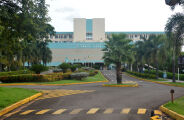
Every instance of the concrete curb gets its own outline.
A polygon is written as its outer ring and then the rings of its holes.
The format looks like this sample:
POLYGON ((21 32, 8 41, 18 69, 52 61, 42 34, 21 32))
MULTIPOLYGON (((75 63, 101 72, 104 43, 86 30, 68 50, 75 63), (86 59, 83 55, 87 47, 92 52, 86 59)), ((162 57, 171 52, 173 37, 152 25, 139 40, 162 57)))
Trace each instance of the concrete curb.
POLYGON ((170 84, 162 82, 154 81, 141 78, 131 75, 127 73, 124 73, 127 75, 134 78, 145 81, 150 82, 156 83, 159 84, 171 86, 180 87, 184 87, 183 85, 178 85, 170 84))
POLYGON ((184 115, 181 115, 171 110, 170 110, 162 105, 161 107, 160 105, 160 110, 165 113, 169 115, 171 117, 177 120, 184 120, 184 115))
POLYGON ((33 100, 37 98, 43 94, 44 93, 38 93, 30 97, 24 99, 20 101, 5 108, 0 111, 0 116, 1 116, 11 111, 20 106, 33 100))
POLYGON ((138 84, 132 85, 112 85, 104 84, 101 86, 108 87, 138 87, 138 84))

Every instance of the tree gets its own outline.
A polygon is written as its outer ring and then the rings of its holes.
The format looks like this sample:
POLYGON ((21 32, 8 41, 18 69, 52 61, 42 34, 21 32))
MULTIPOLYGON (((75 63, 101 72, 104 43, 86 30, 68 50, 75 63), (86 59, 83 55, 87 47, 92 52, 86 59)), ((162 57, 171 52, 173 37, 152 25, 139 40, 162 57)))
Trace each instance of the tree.
POLYGON ((122 62, 125 62, 130 56, 132 44, 131 46, 130 42, 131 44, 131 40, 127 38, 127 35, 125 34, 113 34, 112 37, 109 38, 109 41, 105 42, 105 48, 103 49, 104 53, 104 54, 103 58, 105 63, 108 64, 115 64, 116 66, 116 68, 117 84, 121 84, 122 78, 121 72, 121 68, 122 62))
POLYGON ((183 43, 183 36, 184 30, 183 32, 184 26, 184 14, 182 13, 176 13, 176 14, 171 16, 168 21, 166 25, 165 30, 171 42, 170 42, 172 46, 173 54, 173 65, 172 69, 173 73, 173 82, 175 82, 175 56, 180 54, 181 50, 181 47, 183 43))

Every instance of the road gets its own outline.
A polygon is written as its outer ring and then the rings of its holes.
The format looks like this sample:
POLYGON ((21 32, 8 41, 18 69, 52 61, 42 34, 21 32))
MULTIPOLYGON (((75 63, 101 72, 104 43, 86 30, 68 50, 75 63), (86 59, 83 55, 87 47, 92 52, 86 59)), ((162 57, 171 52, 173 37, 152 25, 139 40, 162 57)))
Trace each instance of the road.
MULTIPOLYGON (((128 87, 124 88, 114 87, 101 87, 105 83, 85 84, 81 85, 59 86, 9 86, 12 87, 18 87, 35 89, 44 91, 45 95, 42 97, 27 105, 20 109, 13 111, 16 112, 4 120, 149 120, 151 110, 158 109, 159 106, 165 103, 170 100, 170 92, 169 94, 170 89, 175 89, 175 98, 182 96, 184 96, 184 88, 162 85, 149 82, 141 81, 123 74, 123 81, 136 81, 139 85, 139 87, 132 88, 128 87)), ((115 82, 115 78, 116 76, 114 71, 107 70, 101 72, 107 77, 111 83, 115 82)))

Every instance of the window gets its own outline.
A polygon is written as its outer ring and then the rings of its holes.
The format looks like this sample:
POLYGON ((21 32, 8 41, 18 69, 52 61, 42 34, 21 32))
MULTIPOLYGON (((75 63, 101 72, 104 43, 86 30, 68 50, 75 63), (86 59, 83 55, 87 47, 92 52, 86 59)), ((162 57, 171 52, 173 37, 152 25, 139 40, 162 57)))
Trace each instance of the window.
POLYGON ((92 40, 92 33, 86 33, 86 40, 92 40))

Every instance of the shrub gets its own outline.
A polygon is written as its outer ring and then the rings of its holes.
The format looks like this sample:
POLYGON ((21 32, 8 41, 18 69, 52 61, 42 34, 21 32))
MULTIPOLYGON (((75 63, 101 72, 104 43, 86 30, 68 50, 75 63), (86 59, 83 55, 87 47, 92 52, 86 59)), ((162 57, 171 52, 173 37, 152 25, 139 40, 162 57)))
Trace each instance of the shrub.
POLYGON ((44 75, 36 74, 24 74, 18 75, 4 76, 0 77, 0 81, 4 83, 14 83, 29 82, 51 82, 61 80, 63 79, 63 73, 53 73, 51 74, 44 75))
POLYGON ((82 80, 84 78, 88 77, 90 75, 86 72, 81 72, 79 73, 72 73, 71 76, 72 79, 82 80))
POLYGON ((35 72, 28 70, 18 70, 20 71, 16 71, 6 72, 0 72, 0 76, 8 76, 13 75, 26 74, 33 74, 35 72))
POLYGON ((54 73, 63 72, 63 70, 61 69, 54 69, 53 71, 54 73))
POLYGON ((71 68, 70 66, 72 72, 76 71, 76 70, 78 66, 79 65, 74 65, 76 64, 72 65, 71 64, 71 68))
POLYGON ((88 67, 83 67, 81 68, 87 71, 96 70, 94 68, 88 67))
POLYGON ((49 68, 40 64, 34 64, 36 65, 32 65, 30 69, 31 70, 35 72, 36 74, 40 74, 41 72, 49 70, 47 69, 49 68))
POLYGON ((156 75, 155 74, 141 73, 135 72, 127 71, 128 73, 139 77, 152 79, 156 79, 156 75))
POLYGON ((64 79, 71 79, 70 75, 73 73, 70 72, 66 72, 68 73, 64 73, 63 76, 64 79))
POLYGON ((63 63, 58 66, 62 69, 63 69, 64 74, 66 71, 67 73, 67 68, 68 70, 71 66, 71 65, 67 63, 63 63))

